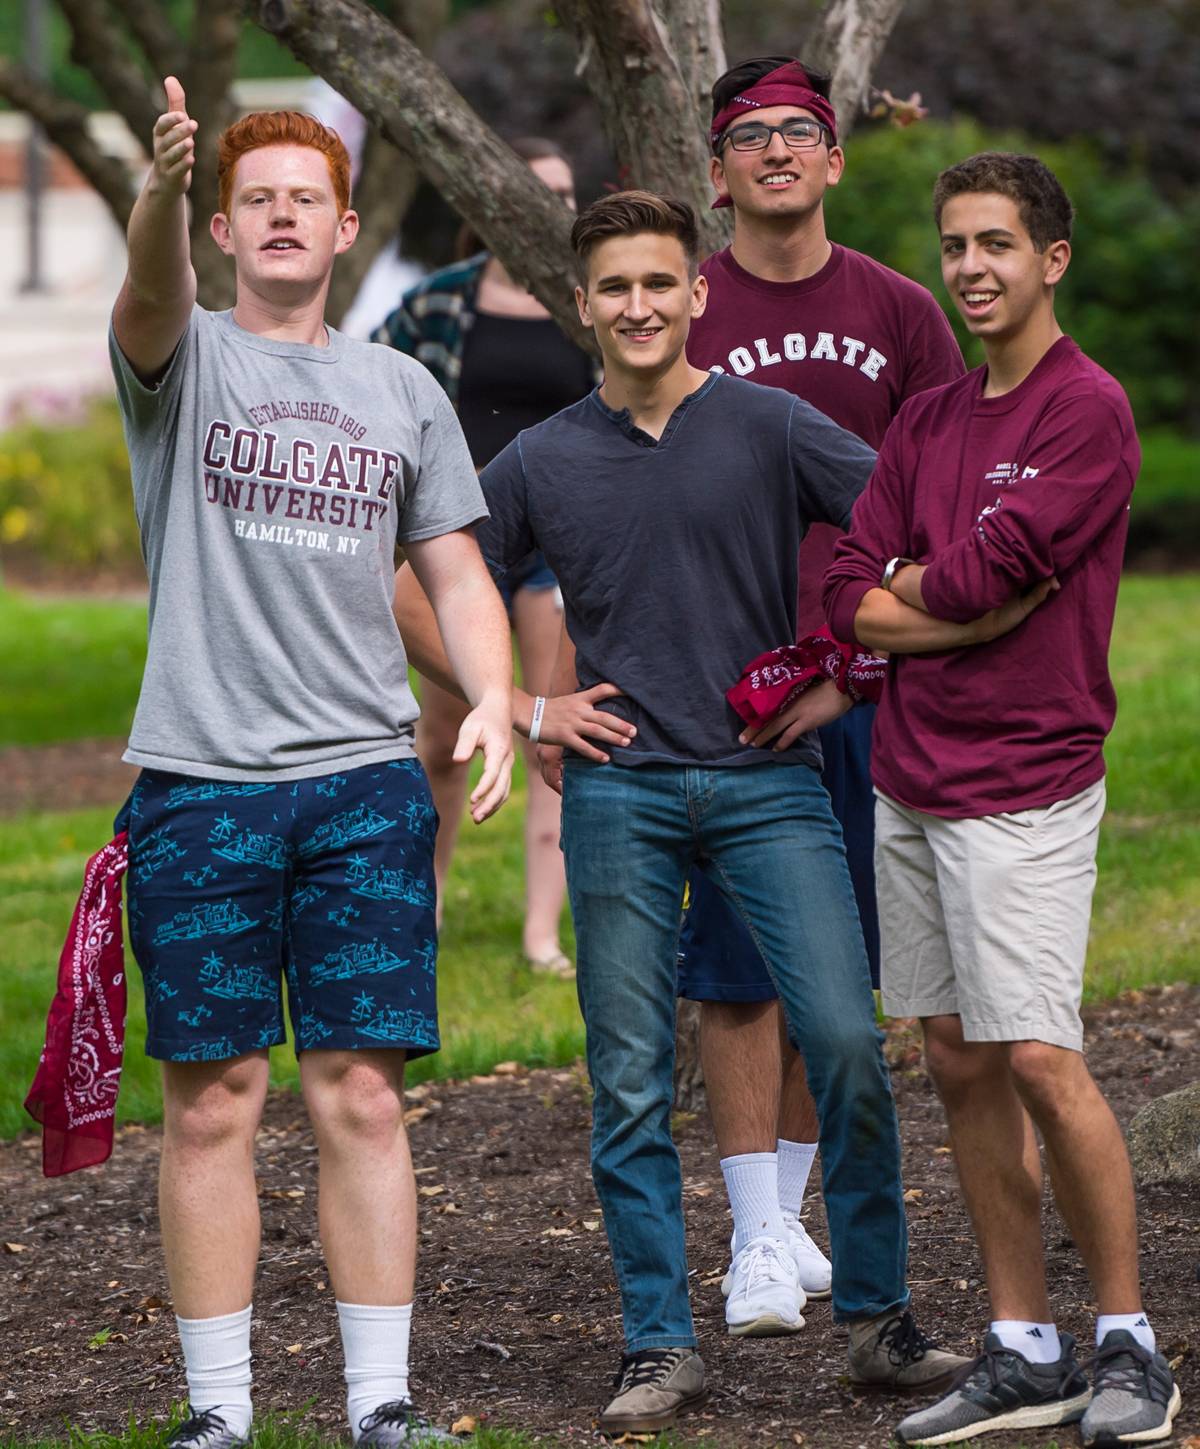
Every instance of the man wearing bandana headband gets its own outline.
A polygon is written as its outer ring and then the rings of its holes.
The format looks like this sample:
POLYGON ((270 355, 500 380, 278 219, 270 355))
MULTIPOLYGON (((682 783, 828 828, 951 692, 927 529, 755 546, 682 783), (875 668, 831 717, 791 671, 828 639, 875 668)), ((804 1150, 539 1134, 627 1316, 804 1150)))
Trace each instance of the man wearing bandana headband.
MULTIPOLYGON (((784 56, 746 61, 719 78, 713 88, 712 173, 717 207, 733 206, 734 243, 702 264, 709 288, 708 310, 691 327, 687 357, 695 365, 792 391, 877 449, 901 403, 915 394, 961 376, 963 361, 944 314, 928 290, 858 253, 828 241, 823 210, 824 194, 841 180, 845 163, 826 77, 784 56)), ((816 1145, 817 1120, 802 1062, 780 1030, 775 992, 758 951, 745 928, 706 876, 693 871, 680 952, 679 994, 702 1002, 701 1050, 708 1095, 734 1218, 734 1264, 724 1283, 730 1332, 769 1333, 774 1298, 785 1289, 761 1269, 759 1243, 783 1239, 792 1250, 808 1297, 829 1295, 831 1265, 808 1235, 799 1216, 816 1145), (779 1040, 783 1080, 770 1069, 745 1073, 748 1056, 762 1067, 775 1060, 779 1040)), ((873 870, 873 800, 868 770, 873 704, 850 709, 850 697, 829 684, 808 692, 755 740, 767 748, 786 747, 802 731, 820 725, 825 782, 843 831, 874 984, 878 986, 879 946, 873 870)), ((799 634, 822 627, 820 587, 839 532, 831 525, 814 524, 800 549, 799 634)))

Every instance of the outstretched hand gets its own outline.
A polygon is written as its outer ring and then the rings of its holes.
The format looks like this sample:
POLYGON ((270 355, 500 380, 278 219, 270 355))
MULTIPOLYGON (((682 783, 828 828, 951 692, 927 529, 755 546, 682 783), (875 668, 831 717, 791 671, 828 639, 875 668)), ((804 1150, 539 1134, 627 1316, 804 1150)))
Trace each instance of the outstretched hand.
POLYGON ((514 755, 511 727, 507 720, 502 724, 491 717, 485 708, 476 708, 468 714, 461 727, 452 758, 457 763, 467 764, 477 749, 483 754, 483 773, 469 800, 471 817, 477 825, 496 812, 509 796, 514 755))
POLYGON ((168 75, 164 82, 167 110, 157 119, 153 134, 153 169, 156 180, 162 189, 181 195, 189 190, 194 163, 197 122, 187 116, 185 92, 177 78, 168 75))

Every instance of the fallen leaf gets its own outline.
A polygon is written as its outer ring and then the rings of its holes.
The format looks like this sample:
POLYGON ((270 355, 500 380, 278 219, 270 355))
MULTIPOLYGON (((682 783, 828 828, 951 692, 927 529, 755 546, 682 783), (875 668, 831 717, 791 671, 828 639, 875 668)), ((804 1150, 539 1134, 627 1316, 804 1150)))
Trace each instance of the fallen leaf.
POLYGON ((792 1435, 792 1441, 797 1445, 803 1445, 805 1442, 805 1435, 800 1432, 794 1432, 792 1435))
POLYGON ((542 1236, 557 1237, 570 1237, 574 1235, 570 1228, 549 1228, 542 1231, 542 1236))
POLYGON ((465 1414, 453 1422, 451 1429, 452 1434, 472 1434, 478 1429, 478 1420, 474 1415, 465 1414))
POLYGON ((418 1187, 418 1195, 431 1198, 442 1194, 445 1190, 444 1184, 437 1184, 435 1185, 427 1185, 418 1187))
POLYGON ((30 1245, 16 1242, 5 1242, 3 1245, 4 1251, 9 1254, 18 1254, 30 1251, 30 1245))
POLYGON ((119 1280, 111 1280, 105 1286, 110 1289, 120 1288, 121 1284, 119 1280))
POLYGON ((912 1188, 904 1191, 903 1197, 905 1202, 920 1200, 924 1195, 923 1190, 916 1188, 912 1188))
POLYGON ((594 1232, 598 1230, 600 1226, 599 1220, 582 1220, 582 1226, 586 1232, 594 1232))
POLYGON ((155 1295, 151 1295, 144 1298, 137 1306, 144 1310, 159 1310, 166 1306, 165 1301, 155 1295))
POLYGON ((302 1350, 302 1343, 297 1343, 295 1344, 286 1346, 285 1351, 291 1354, 299 1354, 302 1350))
POLYGON ((463 1210, 458 1205, 452 1201, 448 1201, 443 1204, 439 1204, 435 1210, 438 1214, 445 1215, 462 1214, 463 1210))
POLYGON ((492 1071, 495 1076, 517 1076, 523 1074, 525 1068, 518 1061, 504 1061, 494 1065, 492 1071))
POLYGON ((422 1120, 431 1114, 431 1108, 427 1106, 420 1106, 408 1109, 404 1113, 403 1118, 405 1125, 412 1125, 422 1120))
POLYGON ((549 1321, 555 1323, 562 1321, 564 1315, 560 1313, 551 1314, 549 1321))
POLYGON ((952 1155, 952 1148, 948 1146, 941 1146, 934 1149, 935 1155, 952 1155))
POLYGON ((967 1290, 968 1286, 967 1280, 963 1279, 959 1279, 955 1283, 956 1290, 965 1292, 967 1290))

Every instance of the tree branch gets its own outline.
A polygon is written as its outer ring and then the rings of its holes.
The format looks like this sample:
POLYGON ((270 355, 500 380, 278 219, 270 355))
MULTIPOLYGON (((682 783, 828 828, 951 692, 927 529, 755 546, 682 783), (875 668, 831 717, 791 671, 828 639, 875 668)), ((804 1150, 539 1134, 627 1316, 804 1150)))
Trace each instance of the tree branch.
POLYGON ((165 16, 159 0, 108 0, 109 5, 123 20, 129 31, 141 48, 156 76, 179 75, 186 65, 186 51, 181 39, 165 16))
POLYGON ((188 58, 182 75, 189 113, 200 121, 190 193, 191 215, 189 230, 193 260, 197 273, 201 305, 218 310, 233 304, 235 291, 232 269, 213 244, 209 231, 210 218, 218 208, 217 165, 217 137, 237 116, 231 93, 235 73, 237 45, 242 27, 239 0, 195 0, 188 58))
POLYGON ((831 0, 808 39, 803 53, 815 66, 832 72, 831 97, 838 120, 839 137, 843 139, 849 135, 863 110, 868 94, 871 75, 904 4, 904 0, 831 0))
POLYGON ((625 184, 651 189, 689 201, 698 212, 703 249, 715 251, 729 240, 730 220, 724 213, 710 211, 708 109, 704 98, 724 51, 719 31, 711 28, 711 0, 671 0, 670 27, 650 0, 557 0, 557 12, 579 40, 591 39, 585 76, 597 102, 625 184), (675 52, 675 44, 682 45, 682 62, 675 52))
MULTIPOLYGON (((370 267, 385 246, 394 243, 417 188, 419 173, 413 162, 372 127, 367 131, 355 181, 353 203, 360 219, 360 229, 353 247, 337 260, 326 306, 328 319, 337 327, 353 302, 370 267)), ((400 0, 392 6, 394 24, 423 51, 428 51, 449 16, 449 0, 400 0)))
POLYGON ((0 56, 0 94, 16 108, 27 113, 43 128, 49 140, 63 151, 105 202, 117 223, 124 231, 136 196, 125 162, 102 151, 93 140, 88 127, 89 113, 85 108, 58 96, 29 72, 0 56))
POLYGON ((294 54, 354 104, 383 135, 410 157, 523 286, 534 292, 569 335, 584 342, 588 335, 581 329, 571 296, 572 257, 569 246, 570 212, 472 109, 440 70, 406 37, 361 0, 244 0, 246 13, 283 41, 294 54))
POLYGON ((149 154, 153 129, 161 110, 147 77, 122 44, 118 33, 108 21, 104 11, 91 0, 58 0, 59 7, 68 21, 72 35, 70 59, 92 75, 112 106, 122 117, 144 151, 149 154))

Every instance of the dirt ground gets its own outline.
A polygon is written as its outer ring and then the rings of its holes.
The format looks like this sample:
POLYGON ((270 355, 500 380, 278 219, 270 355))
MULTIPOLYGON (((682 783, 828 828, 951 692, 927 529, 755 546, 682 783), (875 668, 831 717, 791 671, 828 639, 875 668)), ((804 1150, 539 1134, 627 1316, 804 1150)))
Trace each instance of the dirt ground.
MULTIPOLYGON (((545 1435, 563 1445, 588 1444, 622 1345, 618 1302, 587 1164, 588 1097, 579 1071, 514 1072, 463 1083, 427 1085, 410 1093, 410 1133, 422 1198, 413 1384, 423 1406, 445 1426, 463 1416, 545 1435)), ((43 1180, 34 1135, 0 1148, 0 1440, 63 1435, 65 1423, 119 1432, 132 1410, 141 1420, 163 1417, 184 1387, 154 1209, 159 1131, 129 1126, 106 1167, 62 1179, 43 1180)), ((680 1443, 846 1449, 883 1447, 907 1404, 895 1397, 855 1393, 845 1377, 844 1336, 832 1326, 828 1304, 811 1304, 806 1328, 793 1339, 735 1340, 725 1335, 718 1281, 726 1265, 729 1224, 715 1151, 703 1117, 678 1124, 698 1329, 713 1391, 709 1405, 680 1425, 680 1443)), ((254 1328, 256 1408, 303 1412, 300 1422, 335 1437, 342 1429, 341 1365, 334 1306, 316 1236, 315 1147, 298 1098, 278 1093, 269 1102, 258 1150, 263 1239, 254 1328)), ((987 1317, 979 1264, 956 1186, 941 1113, 923 1070, 911 1026, 891 1031, 888 1046, 903 1132, 914 1298, 923 1326, 958 1351, 974 1352, 987 1317)), ((1123 1124, 1145 1102, 1200 1076, 1200 987, 1139 992, 1089 1014, 1089 1061, 1123 1124)), ((1140 1196, 1145 1291, 1161 1347, 1174 1362, 1185 1401, 1175 1441, 1200 1447, 1200 1208, 1195 1195, 1154 1189, 1140 1196)), ((1046 1209, 1051 1294, 1058 1322, 1090 1350, 1093 1314, 1087 1281, 1058 1215, 1046 1209)), ((987 1440, 993 1445, 1050 1444, 1048 1434, 987 1440)), ((810 1227, 824 1240, 821 1206, 813 1204, 810 1227)), ((1057 1442, 1078 1443, 1070 1429, 1057 1442)))

